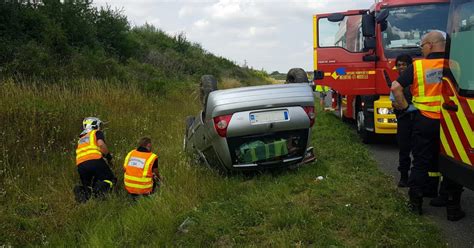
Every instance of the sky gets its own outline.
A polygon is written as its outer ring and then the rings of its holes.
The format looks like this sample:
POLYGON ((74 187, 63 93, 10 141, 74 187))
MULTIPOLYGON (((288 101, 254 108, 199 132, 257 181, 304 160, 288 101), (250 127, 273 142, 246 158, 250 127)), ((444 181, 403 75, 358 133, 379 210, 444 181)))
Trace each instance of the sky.
POLYGON ((121 9, 128 19, 132 26, 139 26, 146 23, 151 24, 171 35, 183 33, 190 42, 199 43, 206 50, 216 55, 224 57, 236 63, 241 66, 246 65, 258 70, 262 69, 270 73, 274 71, 285 73, 291 68, 300 67, 308 71, 313 70, 313 55, 312 16, 319 13, 340 12, 352 9, 366 9, 370 7, 374 0, 261 0, 133 0, 95 0, 94 4, 99 7, 108 5, 114 9, 121 9))

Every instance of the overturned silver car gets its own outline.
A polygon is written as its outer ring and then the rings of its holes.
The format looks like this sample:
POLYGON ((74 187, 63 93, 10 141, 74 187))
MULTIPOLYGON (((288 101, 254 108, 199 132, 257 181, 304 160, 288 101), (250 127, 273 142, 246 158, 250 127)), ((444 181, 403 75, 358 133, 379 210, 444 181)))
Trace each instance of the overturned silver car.
POLYGON ((184 140, 184 150, 211 166, 218 167, 226 171, 272 168, 296 165, 314 159, 310 145, 311 135, 311 129, 315 120, 313 91, 308 84, 291 84, 256 86, 222 90, 216 90, 217 81, 211 76, 204 76, 201 80, 201 100, 203 104, 203 110, 195 117, 186 117, 186 132, 184 140))

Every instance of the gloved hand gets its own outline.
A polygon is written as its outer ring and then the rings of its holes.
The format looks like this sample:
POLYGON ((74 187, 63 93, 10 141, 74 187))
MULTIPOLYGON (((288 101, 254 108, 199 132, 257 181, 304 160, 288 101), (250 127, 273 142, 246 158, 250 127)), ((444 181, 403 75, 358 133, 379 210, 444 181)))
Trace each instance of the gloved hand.
POLYGON ((113 158, 111 154, 112 153, 108 153, 108 154, 104 156, 109 163, 111 163, 113 158))

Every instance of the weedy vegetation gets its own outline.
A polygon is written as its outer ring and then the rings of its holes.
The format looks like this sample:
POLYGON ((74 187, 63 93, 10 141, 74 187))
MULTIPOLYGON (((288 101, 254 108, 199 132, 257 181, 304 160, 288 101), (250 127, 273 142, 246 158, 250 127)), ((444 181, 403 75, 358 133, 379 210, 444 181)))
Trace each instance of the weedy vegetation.
POLYGON ((224 58, 214 56, 181 35, 170 36, 150 25, 131 28, 123 14, 110 8, 96 9, 89 2, 81 3, 43 0, 24 3, 13 1, 0 3, 0 141, 0 246, 105 247, 170 246, 185 247, 268 247, 444 247, 439 231, 427 218, 409 214, 403 196, 388 177, 379 172, 375 163, 353 130, 328 113, 318 111, 312 139, 318 161, 295 170, 282 170, 224 176, 214 170, 189 161, 182 151, 185 117, 199 112, 197 81, 202 74, 215 74, 220 80, 220 87, 227 88, 270 83, 265 72, 240 67, 224 58), (120 181, 112 195, 103 201, 93 199, 85 204, 76 204, 71 190, 79 181, 75 164, 75 143, 80 132, 82 118, 95 115, 106 121, 105 129, 106 141, 114 156, 113 170, 120 181), (123 188, 122 163, 127 152, 135 147, 137 139, 146 135, 152 137, 164 180, 158 194, 135 202, 130 201, 123 188))
POLYGON ((159 97, 132 85, 127 86, 100 81, 75 81, 75 86, 20 84, 8 81, 1 84, 0 107, 2 156, 0 164, 1 221, 0 243, 18 246, 50 245, 55 246, 134 246, 146 244, 156 246, 335 246, 348 247, 371 246, 405 247, 410 245, 439 247, 441 243, 439 232, 427 219, 410 214, 405 205, 405 199, 388 178, 379 172, 373 160, 352 130, 328 113, 318 112, 313 138, 318 161, 294 171, 263 172, 252 175, 223 176, 211 169, 188 161, 182 151, 182 141, 184 130, 184 116, 198 112, 197 92, 190 90, 175 90, 159 97), (82 117, 95 113, 107 122, 106 139, 114 155, 114 170, 119 179, 116 192, 106 201, 93 200, 83 205, 75 204, 71 189, 78 181, 74 160, 74 147, 82 117), (127 151, 133 148, 137 139, 148 134, 155 140, 155 150, 160 156, 160 168, 164 181, 159 193, 150 198, 131 203, 123 190, 121 164, 127 151))

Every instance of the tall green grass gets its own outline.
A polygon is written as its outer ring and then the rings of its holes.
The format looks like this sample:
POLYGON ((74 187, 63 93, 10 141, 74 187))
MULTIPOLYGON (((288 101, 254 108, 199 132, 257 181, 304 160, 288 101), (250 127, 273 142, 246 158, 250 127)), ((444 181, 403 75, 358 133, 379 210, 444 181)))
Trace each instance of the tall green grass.
MULTIPOLYGON (((73 200, 72 186, 79 181, 74 163, 76 139, 81 130, 82 119, 87 116, 97 116, 108 122, 105 131, 107 144, 114 155, 114 171, 118 177, 122 178, 121 164, 126 153, 135 147, 137 139, 147 134, 153 138, 155 150, 160 158, 160 169, 165 179, 161 196, 156 198, 165 202, 159 205, 169 207, 168 211, 181 211, 195 207, 202 197, 213 192, 200 189, 213 181, 213 174, 207 170, 202 172, 196 167, 189 166, 183 158, 181 147, 185 116, 198 111, 196 92, 185 90, 170 91, 166 96, 143 92, 136 87, 109 83, 102 81, 77 81, 74 88, 57 85, 22 85, 7 81, 0 84, 0 115, 1 123, 0 176, 1 208, 0 218, 3 230, 0 235, 0 244, 7 243, 19 245, 36 244, 47 241, 53 241, 59 231, 79 229, 91 230, 90 223, 103 220, 109 227, 115 223, 105 221, 108 215, 112 221, 122 214, 123 205, 117 204, 124 201, 123 188, 120 181, 118 198, 110 202, 92 203, 77 207, 73 200), (171 206, 169 201, 175 201, 171 206)), ((75 232, 69 232, 74 236, 68 237, 67 232, 58 234, 58 241, 67 237, 75 240, 75 232)), ((87 238, 83 238, 86 243, 92 242, 87 238)), ((115 230, 108 228, 104 231, 115 230)))
MULTIPOLYGON (((166 95, 156 95, 133 85, 124 85, 106 81, 78 80, 60 85, 18 84, 8 81, 0 83, 0 245, 29 246, 56 246, 118 247, 159 246, 204 247, 210 246, 287 247, 361 247, 381 246, 386 247, 443 247, 438 231, 428 220, 408 213, 403 197, 390 180, 378 171, 376 165, 353 131, 329 114, 319 112, 313 132, 313 141, 319 161, 298 170, 224 177, 214 171, 188 162, 181 151, 185 117, 199 111, 197 92, 193 88, 169 89, 166 95), (81 120, 87 116, 97 116, 106 121, 106 141, 114 156, 114 170, 119 179, 118 191, 105 201, 93 200, 81 205, 74 203, 72 188, 79 181, 74 162, 74 145, 81 128, 81 120), (126 153, 134 147, 137 139, 145 135, 151 136, 154 142, 154 150, 159 156, 160 170, 165 182, 159 192, 151 198, 132 203, 123 191, 121 164, 126 153), (317 180, 317 176, 323 176, 324 180, 317 180)), ((226 85, 233 85, 235 81, 229 80, 226 85)))
POLYGON ((200 209, 189 214, 199 223, 192 226, 188 234, 178 237, 178 244, 184 247, 193 246, 207 246, 282 247, 444 247, 439 230, 427 219, 412 214, 408 211, 405 198, 392 181, 378 170, 376 164, 353 130, 329 113, 319 111, 313 131, 313 143, 318 161, 294 171, 284 171, 280 173, 266 173, 240 182, 231 195, 214 202, 208 202, 200 209))

